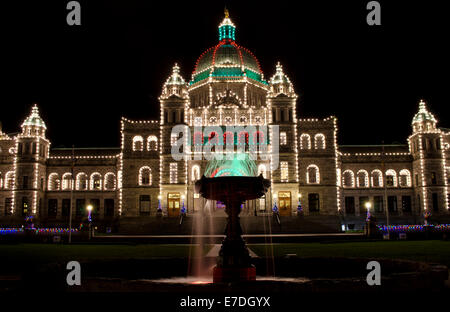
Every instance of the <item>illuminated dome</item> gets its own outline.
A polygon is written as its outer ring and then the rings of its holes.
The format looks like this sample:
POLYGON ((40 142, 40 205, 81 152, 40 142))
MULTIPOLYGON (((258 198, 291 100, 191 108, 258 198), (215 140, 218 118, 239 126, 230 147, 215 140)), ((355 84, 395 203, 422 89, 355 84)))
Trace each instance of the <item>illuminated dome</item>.
POLYGON ((25 126, 34 127, 41 127, 45 129, 46 129, 46 125, 42 118, 41 118, 39 114, 39 110, 36 104, 35 104, 32 109, 32 111, 30 115, 26 118, 22 125, 22 127, 27 127, 25 126))
POLYGON ((210 77, 217 79, 239 79, 245 76, 264 84, 268 84, 264 79, 263 74, 258 61, 254 55, 247 49, 235 43, 235 26, 231 21, 227 10, 225 10, 225 18, 219 26, 219 43, 205 51, 197 60, 190 84, 193 84, 210 77))

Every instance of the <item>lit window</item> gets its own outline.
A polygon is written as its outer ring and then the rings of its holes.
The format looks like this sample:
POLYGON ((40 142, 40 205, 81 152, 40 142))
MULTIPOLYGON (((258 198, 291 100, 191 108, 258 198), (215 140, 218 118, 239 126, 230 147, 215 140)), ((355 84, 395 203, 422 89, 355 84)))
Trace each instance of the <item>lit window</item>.
POLYGON ((320 173, 319 169, 317 165, 312 164, 308 166, 306 172, 306 179, 308 184, 319 184, 320 182, 320 173))
POLYGON ((386 171, 386 186, 389 187, 397 187, 397 179, 396 172, 392 169, 390 169, 386 171))
POLYGON ((404 169, 400 171, 399 176, 399 183, 401 187, 411 187, 411 175, 409 170, 405 169, 404 169))
POLYGON ((137 136, 133 137, 133 151, 143 151, 143 137, 141 136, 137 136))
POLYGON ((193 181, 199 180, 200 178, 200 169, 198 165, 194 165, 192 168, 192 172, 191 179, 193 181))
POLYGON ((280 135, 280 145, 287 145, 287 139, 286 132, 281 132, 280 135))
POLYGON ((171 146, 175 146, 177 142, 178 139, 178 135, 173 133, 171 135, 171 146))
POLYGON ((147 166, 143 166, 145 167, 141 167, 139 171, 139 176, 138 181, 139 185, 144 186, 148 186, 152 184, 152 181, 151 168, 147 166))
POLYGON ((311 149, 311 139, 309 135, 304 133, 300 137, 300 149, 311 149))
POLYGON ((355 186, 354 175, 353 171, 349 170, 345 170, 342 174, 343 183, 343 187, 353 187, 355 186))
POLYGON ((71 173, 65 173, 62 178, 62 190, 70 190, 72 187, 72 177, 71 173))
POLYGON ((170 163, 170 183, 177 183, 178 177, 177 170, 178 168, 177 163, 170 163))
POLYGON ((288 162, 280 162, 280 174, 281 182, 288 182, 288 162))
POLYGON ((107 190, 115 190, 116 188, 116 178, 114 173, 110 172, 106 174, 105 173, 104 182, 104 189, 107 190))
POLYGON ((380 170, 376 169, 372 171, 371 176, 371 181, 372 187, 383 187, 383 178, 382 173, 380 170))
POLYGON ((147 142, 147 150, 150 151, 157 151, 157 144, 158 140, 156 136, 154 135, 152 135, 148 137, 147 142))
POLYGON ((316 134, 314 138, 314 145, 315 149, 324 149, 326 148, 325 144, 325 136, 323 134, 319 133, 320 134, 316 134))
POLYGON ((92 174, 91 173, 90 180, 90 189, 93 190, 101 190, 101 187, 102 181, 100 173, 96 172, 92 174))
POLYGON ((357 187, 367 187, 369 186, 368 173, 366 170, 359 170, 357 173, 357 187))

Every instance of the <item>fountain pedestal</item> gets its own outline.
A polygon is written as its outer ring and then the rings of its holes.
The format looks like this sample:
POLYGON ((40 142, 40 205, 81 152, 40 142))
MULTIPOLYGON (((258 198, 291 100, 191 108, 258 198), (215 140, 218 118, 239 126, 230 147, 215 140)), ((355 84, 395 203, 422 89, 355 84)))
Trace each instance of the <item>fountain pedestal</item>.
POLYGON ((223 201, 226 206, 225 211, 228 215, 225 235, 215 268, 213 272, 213 282, 228 282, 251 281, 256 279, 256 268, 252 265, 250 255, 242 236, 242 229, 240 225, 239 217, 242 203, 246 200, 255 199, 264 195, 270 185, 270 181, 261 176, 257 177, 228 177, 208 178, 204 177, 196 182, 196 191, 206 198, 223 201))

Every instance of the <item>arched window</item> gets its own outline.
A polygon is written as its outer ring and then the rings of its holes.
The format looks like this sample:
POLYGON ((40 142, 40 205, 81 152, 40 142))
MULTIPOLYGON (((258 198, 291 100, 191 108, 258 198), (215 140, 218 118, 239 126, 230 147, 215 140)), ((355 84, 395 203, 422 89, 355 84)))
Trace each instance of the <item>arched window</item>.
POLYGON ((203 145, 203 136, 202 132, 195 132, 194 135, 194 145, 203 145))
POLYGON ((264 178, 268 178, 266 177, 267 173, 267 170, 266 165, 262 164, 261 163, 258 167, 258 177, 261 173, 262 174, 264 178))
POLYGON ((234 145, 234 137, 233 132, 228 131, 224 133, 224 143, 227 145, 234 145))
POLYGON ((239 133, 238 138, 238 143, 241 145, 248 144, 248 136, 249 138, 248 132, 243 132, 243 131, 239 133))
POLYGON ((200 167, 198 165, 194 165, 191 170, 191 179, 192 181, 196 181, 200 179, 200 167))
POLYGON ((138 181, 139 185, 144 186, 148 186, 152 184, 152 180, 151 169, 149 166, 144 166, 139 169, 139 176, 138 181))
POLYGON ((102 188, 102 177, 100 173, 96 172, 95 172, 91 174, 90 179, 90 190, 101 190, 102 188))
POLYGON ((311 139, 309 134, 307 134, 303 133, 300 137, 300 149, 311 149, 311 139))
POLYGON ((351 170, 345 170, 342 174, 343 183, 343 187, 355 187, 355 185, 354 172, 351 170))
POLYGON ((49 191, 53 191, 60 190, 61 183, 60 182, 59 175, 56 173, 51 173, 48 178, 48 187, 47 187, 49 191))
POLYGON ((399 173, 399 183, 401 187, 411 187, 411 174, 409 170, 407 169, 402 169, 399 173))
POLYGON ((157 145, 158 141, 157 137, 154 135, 150 135, 147 139, 147 150, 150 151, 157 151, 158 147, 157 145))
POLYGON ((376 169, 371 172, 371 183, 372 187, 383 187, 383 176, 381 171, 377 169, 376 169))
POLYGON ((369 179, 368 172, 365 170, 359 170, 357 173, 357 178, 356 183, 357 181, 357 187, 361 187, 361 188, 365 187, 369 187, 369 179))
POLYGON ((396 170, 390 169, 386 171, 386 186, 389 187, 397 187, 397 175, 395 171, 396 170))
POLYGON ((134 136, 133 139, 133 151, 143 151, 143 137, 141 136, 134 136))
POLYGON ((324 149, 326 148, 325 137, 322 133, 318 133, 320 134, 316 134, 314 138, 314 145, 315 149, 324 149))
POLYGON ((88 177, 86 173, 82 172, 81 172, 76 175, 76 190, 87 190, 88 188, 88 177))
POLYGON ((308 184, 319 184, 320 182, 320 173, 319 169, 317 165, 312 164, 308 166, 306 172, 306 179, 308 184))
POLYGON ((104 189, 107 190, 115 190, 116 188, 116 177, 114 173, 113 172, 109 172, 105 174, 104 179, 104 189))
POLYGON ((219 137, 217 133, 218 132, 212 131, 209 134, 208 139, 208 143, 211 145, 218 145, 219 143, 219 137))
POLYGON ((7 189, 13 189, 14 187, 14 173, 13 171, 9 171, 5 174, 4 183, 4 188, 7 189))
POLYGON ((253 133, 253 143, 256 144, 260 144, 264 143, 264 133, 261 131, 257 131, 253 133))
POLYGON ((70 173, 64 173, 62 177, 62 190, 70 190, 72 187, 72 174, 70 173))

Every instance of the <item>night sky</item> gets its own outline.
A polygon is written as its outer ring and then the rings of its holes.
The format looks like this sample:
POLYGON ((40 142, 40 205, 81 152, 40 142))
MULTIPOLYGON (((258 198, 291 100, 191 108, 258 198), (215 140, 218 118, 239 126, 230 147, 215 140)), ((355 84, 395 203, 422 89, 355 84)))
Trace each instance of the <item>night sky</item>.
POLYGON ((175 62, 179 62, 184 78, 189 81, 196 60, 203 51, 217 43, 217 27, 223 18, 223 10, 226 5, 237 28, 236 41, 253 52, 261 63, 266 79, 273 75, 276 62, 280 61, 299 95, 298 114, 299 118, 337 116, 339 123, 339 144, 356 144, 404 143, 411 130, 410 122, 417 109, 419 99, 424 98, 442 127, 450 127, 449 106, 450 101, 449 86, 450 55, 447 11, 439 5, 442 1, 380 1, 382 9, 382 26, 367 26, 366 21, 366 1, 181 1, 148 1, 127 0, 81 1, 82 26, 67 26, 66 21, 66 1, 35 0, 2 2, 2 82, 0 120, 6 133, 18 132, 22 121, 29 113, 33 102, 38 103, 48 128, 48 135, 54 147, 68 147, 119 146, 119 127, 121 115, 133 119, 158 119, 161 88, 175 62))

